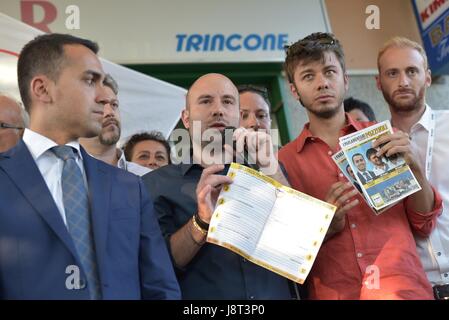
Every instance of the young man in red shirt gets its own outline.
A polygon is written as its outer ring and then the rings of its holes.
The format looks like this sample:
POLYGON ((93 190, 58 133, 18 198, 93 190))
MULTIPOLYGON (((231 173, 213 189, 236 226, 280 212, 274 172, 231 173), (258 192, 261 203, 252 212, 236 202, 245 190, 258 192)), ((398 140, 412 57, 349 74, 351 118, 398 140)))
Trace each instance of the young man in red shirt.
POLYGON ((292 45, 287 51, 285 66, 292 93, 307 110, 309 122, 297 138, 279 151, 279 159, 285 167, 291 187, 333 204, 338 208, 325 241, 321 248, 307 282, 308 298, 313 299, 433 299, 433 294, 416 251, 413 234, 428 235, 434 227, 436 218, 441 213, 442 203, 438 193, 434 191, 426 179, 423 171, 411 150, 408 135, 400 131, 378 139, 373 147, 383 144, 378 156, 401 153, 423 189, 379 215, 375 215, 354 188, 349 184, 330 156, 339 150, 339 138, 373 124, 355 121, 344 112, 343 100, 348 87, 348 77, 345 70, 344 55, 340 43, 333 35, 325 33, 314 33, 292 45))

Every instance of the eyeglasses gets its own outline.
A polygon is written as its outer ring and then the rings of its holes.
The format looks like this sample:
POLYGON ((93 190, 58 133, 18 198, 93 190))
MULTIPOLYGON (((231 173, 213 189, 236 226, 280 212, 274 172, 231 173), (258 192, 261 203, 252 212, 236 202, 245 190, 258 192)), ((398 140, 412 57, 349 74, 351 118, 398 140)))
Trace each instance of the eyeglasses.
POLYGON ((329 47, 337 44, 336 38, 333 37, 333 35, 326 33, 317 33, 307 37, 291 45, 286 45, 284 48, 287 54, 288 55, 304 50, 310 50, 315 48, 324 46, 329 47))
POLYGON ((0 123, 0 128, 3 129, 16 129, 21 130, 25 128, 17 126, 16 126, 9 124, 1 122, 0 123))

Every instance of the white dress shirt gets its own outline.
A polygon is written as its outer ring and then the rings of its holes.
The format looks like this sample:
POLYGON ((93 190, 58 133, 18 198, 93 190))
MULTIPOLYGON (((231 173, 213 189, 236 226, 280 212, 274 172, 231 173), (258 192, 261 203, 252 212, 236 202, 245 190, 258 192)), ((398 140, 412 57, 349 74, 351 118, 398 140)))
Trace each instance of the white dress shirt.
POLYGON ((384 167, 382 167, 374 166, 373 170, 372 170, 376 176, 379 176, 389 171, 389 167, 388 164, 385 164, 384 167))
MULTIPOLYGON (((64 224, 67 225, 65 211, 63 201, 62 187, 61 183, 63 164, 63 160, 59 159, 50 149, 55 146, 57 146, 57 143, 48 138, 29 129, 25 129, 23 139, 37 165, 54 200, 63 220, 64 224)), ((79 143, 76 141, 65 144, 78 150, 76 158, 76 162, 80 168, 83 175, 86 188, 87 188, 87 181, 81 155, 79 143)))
POLYGON ((443 200, 443 211, 441 216, 437 220, 436 228, 431 234, 429 238, 415 238, 417 243, 417 249, 429 280, 433 285, 440 284, 449 283, 449 176, 448 172, 449 158, 449 111, 445 110, 432 111, 430 107, 426 105, 426 110, 421 118, 411 129, 410 135, 412 147, 417 151, 422 168, 425 168, 427 148, 429 140, 432 112, 436 114, 434 141, 433 147, 432 164, 430 175, 430 183, 437 189, 441 195, 443 200))

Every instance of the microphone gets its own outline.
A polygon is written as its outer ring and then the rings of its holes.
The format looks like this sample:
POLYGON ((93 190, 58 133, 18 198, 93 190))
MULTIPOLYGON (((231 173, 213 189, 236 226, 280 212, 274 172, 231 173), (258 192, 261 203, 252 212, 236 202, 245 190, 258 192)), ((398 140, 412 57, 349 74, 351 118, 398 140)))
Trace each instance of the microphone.
MULTIPOLYGON (((236 159, 236 143, 237 142, 232 139, 234 132, 236 128, 232 126, 226 126, 222 132, 222 145, 226 144, 226 142, 232 141, 232 147, 234 151, 233 160, 233 162, 237 162, 236 159)), ((244 165, 249 167, 255 170, 259 171, 259 167, 249 154, 247 146, 246 141, 244 142, 243 159, 244 165)))

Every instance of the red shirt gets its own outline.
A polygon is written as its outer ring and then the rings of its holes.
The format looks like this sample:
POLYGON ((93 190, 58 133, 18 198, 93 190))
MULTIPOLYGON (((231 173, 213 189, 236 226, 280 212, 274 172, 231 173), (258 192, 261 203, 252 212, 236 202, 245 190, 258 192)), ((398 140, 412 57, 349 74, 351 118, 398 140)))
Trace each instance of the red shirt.
MULTIPOLYGON (((434 227, 438 216, 442 210, 442 200, 436 191, 433 211, 425 214, 417 213, 409 206, 407 198, 388 210, 376 216, 362 197, 358 194, 360 204, 347 213, 344 230, 323 243, 307 281, 309 299, 433 299, 432 289, 426 277, 416 249, 412 231, 421 236, 428 236, 434 227)), ((338 181, 347 181, 330 156, 339 150, 333 150, 322 140, 313 136, 307 123, 298 138, 288 144, 279 151, 279 159, 285 167, 291 186, 297 190, 323 200, 332 184, 338 181)), ((357 122, 347 116, 347 124, 340 132, 341 137, 374 124, 357 122)))

